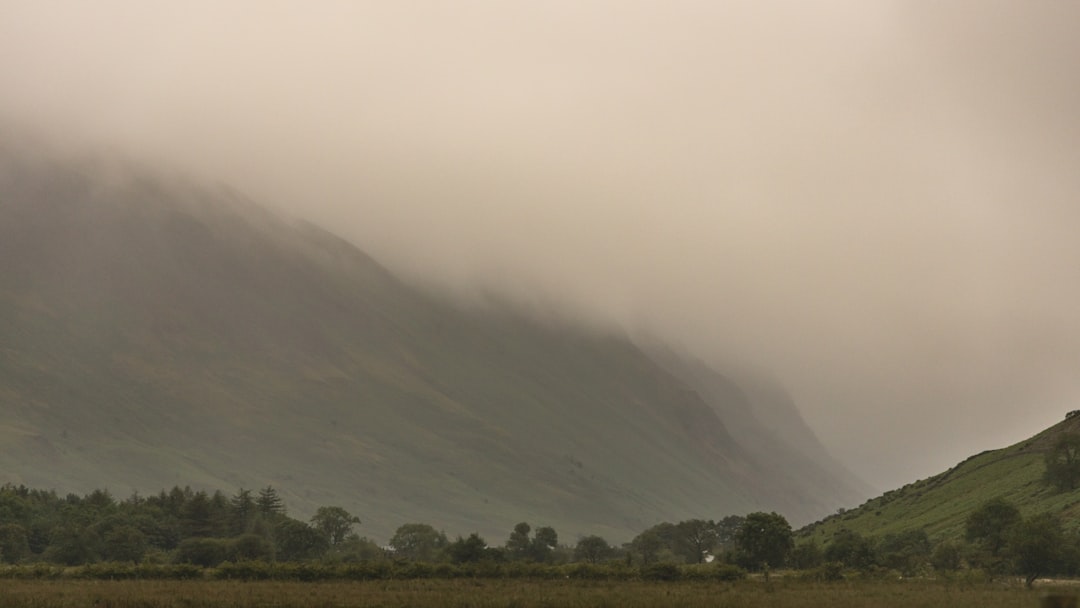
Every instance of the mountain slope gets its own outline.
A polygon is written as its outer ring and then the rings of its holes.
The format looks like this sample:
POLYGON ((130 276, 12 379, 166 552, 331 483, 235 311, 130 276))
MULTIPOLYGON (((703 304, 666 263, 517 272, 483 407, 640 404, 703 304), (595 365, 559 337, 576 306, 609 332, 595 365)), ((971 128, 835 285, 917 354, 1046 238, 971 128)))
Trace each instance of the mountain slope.
POLYGON ((661 345, 646 347, 652 359, 710 404, 732 434, 762 468, 768 471, 772 481, 786 487, 813 486, 820 491, 837 496, 854 494, 864 496, 874 494, 870 487, 857 481, 847 469, 833 459, 806 424, 791 398, 782 386, 762 375, 745 372, 723 375, 688 354, 679 354, 661 345), (791 463, 802 461, 802 466, 792 468, 791 463))
MULTIPOLYGON (((400 523, 423 520, 453 533, 477 530, 499 539, 517 520, 554 525, 566 538, 593 532, 621 540, 658 521, 775 509, 802 523, 860 497, 858 483, 820 463, 821 455, 775 441, 768 459, 758 445, 737 441, 727 424, 752 405, 744 395, 712 393, 680 376, 672 359, 663 367, 624 336, 537 321, 504 309, 464 309, 407 286, 350 244, 314 226, 281 219, 228 191, 89 164, 61 164, 0 153, 0 445, 0 479, 67 491, 106 486, 117 493, 153 491, 174 484, 225 489, 275 485, 295 512, 310 512, 317 505, 338 504, 361 516, 363 533, 384 538, 400 523)), ((748 418, 738 427, 751 438, 771 434, 748 418)))
POLYGON ((836 514, 800 530, 799 536, 825 543, 839 530, 845 528, 867 535, 878 536, 920 529, 924 529, 933 541, 959 538, 963 535, 965 520, 970 512, 991 499, 1003 498, 1016 505, 1024 516, 1045 512, 1057 513, 1072 527, 1080 527, 1080 490, 1060 492, 1044 482, 1045 454, 1062 433, 1080 433, 1080 417, 1074 417, 1063 421, 1027 440, 1003 449, 987 451, 971 457, 939 475, 912 483, 868 501, 856 509, 836 514))

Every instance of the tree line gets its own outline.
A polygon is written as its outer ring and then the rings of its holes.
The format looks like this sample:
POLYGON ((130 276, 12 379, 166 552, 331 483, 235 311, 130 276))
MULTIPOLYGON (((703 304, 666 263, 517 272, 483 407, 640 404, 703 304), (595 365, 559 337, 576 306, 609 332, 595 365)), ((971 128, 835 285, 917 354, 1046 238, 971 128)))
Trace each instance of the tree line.
POLYGON ((704 563, 726 553, 728 560, 754 568, 771 561, 778 567, 791 544, 792 530, 781 515, 760 513, 727 517, 717 521, 696 519, 655 525, 624 545, 614 545, 598 535, 583 536, 571 544, 562 543, 554 527, 517 523, 503 541, 490 542, 476 533, 449 539, 445 533, 426 523, 408 523, 399 527, 385 547, 355 532, 361 520, 340 506, 321 506, 307 522, 289 516, 277 490, 270 486, 257 491, 240 488, 234 495, 176 487, 148 496, 135 495, 118 501, 107 490, 61 496, 54 492, 7 484, 0 487, 0 563, 47 563, 74 566, 104 562, 189 564, 213 568, 225 562, 326 562, 349 563, 383 560, 460 564, 522 562, 541 564, 589 563, 596 564, 617 562, 643 566, 661 563, 704 563))
MULTIPOLYGON (((791 526, 780 514, 759 512, 713 520, 695 519, 655 525, 620 546, 592 534, 564 544, 553 527, 517 523, 503 541, 490 542, 476 533, 452 539, 425 522, 400 525, 385 548, 355 532, 360 518, 337 506, 320 507, 307 522, 289 516, 277 491, 270 486, 258 491, 240 489, 232 496, 176 487, 151 496, 135 495, 120 501, 101 489, 82 496, 9 485, 0 486, 0 562, 11 564, 49 563, 72 567, 105 562, 154 565, 178 564, 233 572, 256 572, 239 563, 352 564, 383 562, 481 568, 504 563, 555 567, 573 564, 649 572, 658 579, 679 577, 677 566, 713 563, 732 579, 747 571, 802 570, 809 576, 825 579, 843 578, 845 572, 895 572, 905 576, 976 569, 988 577, 1022 574, 1030 585, 1039 575, 1080 573, 1080 537, 1064 533, 1060 520, 1050 513, 1023 518, 1016 507, 998 498, 981 506, 967 517, 964 538, 933 544, 925 531, 916 530, 874 538, 844 528, 822 544, 813 539, 796 544, 791 526)), ((419 566, 405 572, 431 572, 419 566)))
POLYGON ((288 516, 277 490, 269 486, 259 491, 240 489, 230 498, 220 491, 211 493, 178 487, 150 496, 134 495, 118 502, 106 490, 96 490, 85 495, 69 494, 61 497, 57 493, 8 484, 0 487, 0 561, 7 563, 46 562, 72 566, 105 561, 116 562, 188 563, 208 567, 227 561, 260 560, 302 561, 336 556, 367 560, 383 552, 377 545, 352 533, 359 519, 340 507, 320 507, 307 523, 288 516))

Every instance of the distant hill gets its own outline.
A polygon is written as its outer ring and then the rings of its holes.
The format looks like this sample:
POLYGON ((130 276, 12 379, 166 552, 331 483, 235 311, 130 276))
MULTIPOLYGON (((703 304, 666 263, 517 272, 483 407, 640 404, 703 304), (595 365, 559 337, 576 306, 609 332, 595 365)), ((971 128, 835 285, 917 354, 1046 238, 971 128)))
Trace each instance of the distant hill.
POLYGON ((427 522, 454 534, 477 531, 501 540, 518 520, 555 527, 567 540, 589 532, 622 541, 658 521, 775 510, 802 524, 865 497, 866 487, 829 458, 780 386, 759 379, 741 384, 685 356, 647 352, 625 336, 531 318, 504 307, 466 308, 403 283, 356 247, 312 224, 281 218, 231 191, 96 161, 56 162, 0 146, 0 480, 67 492, 106 487, 116 494, 153 492, 175 484, 223 490, 277 486, 294 514, 310 513, 318 505, 341 505, 364 520, 360 532, 384 540, 402 522, 427 522))
POLYGON ((880 537, 887 534, 924 529, 934 543, 963 536, 965 520, 970 512, 991 499, 1003 498, 1017 506, 1024 517, 1043 512, 1050 512, 1060 515, 1068 528, 1080 528, 1080 490, 1061 492, 1043 482, 1046 452, 1063 432, 1080 433, 1080 416, 1073 416, 1026 440, 1006 448, 983 452, 969 458, 939 475, 912 483, 866 502, 857 508, 835 514, 800 530, 797 535, 804 539, 813 538, 824 544, 838 531, 845 528, 867 535, 880 537))

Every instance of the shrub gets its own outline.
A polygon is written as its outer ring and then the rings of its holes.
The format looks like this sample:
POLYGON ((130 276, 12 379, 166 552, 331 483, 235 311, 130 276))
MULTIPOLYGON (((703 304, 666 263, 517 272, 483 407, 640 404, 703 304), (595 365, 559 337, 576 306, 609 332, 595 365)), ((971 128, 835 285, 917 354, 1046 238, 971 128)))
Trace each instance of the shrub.
POLYGON ((0 568, 0 578, 5 579, 54 579, 59 578, 63 575, 64 571, 63 567, 51 564, 41 562, 27 565, 11 566, 0 568))
POLYGON ((332 578, 342 578, 361 581, 366 580, 388 580, 394 578, 395 570, 391 563, 384 561, 379 561, 375 562, 369 561, 367 562, 358 562, 345 564, 328 575, 332 578))
POLYGON ((29 537, 25 528, 17 524, 9 524, 0 525, 0 562, 12 564, 16 563, 30 555, 29 537))
POLYGON ((280 578, 282 573, 272 565, 261 561, 243 561, 238 563, 228 562, 221 563, 213 574, 216 579, 237 580, 271 580, 280 578))
POLYGON ((176 551, 175 558, 176 563, 183 563, 206 567, 213 567, 225 561, 228 551, 227 541, 213 538, 190 538, 181 542, 176 551))
POLYGON ((426 579, 436 576, 436 570, 431 564, 424 562, 408 562, 408 563, 397 565, 394 574, 394 578, 417 579, 426 579))
POLYGON ((931 556, 931 563, 936 570, 941 571, 954 571, 960 569, 963 561, 963 549, 958 543, 952 542, 943 542, 936 547, 931 556))
POLYGON ((333 569, 325 565, 316 563, 289 563, 280 568, 280 576, 284 579, 304 581, 317 581, 326 580, 333 577, 333 569))
POLYGON ((844 565, 840 562, 833 561, 827 562, 816 568, 804 571, 801 576, 804 580, 821 581, 828 582, 845 580, 844 565))
POLYGON ((733 581, 742 580, 747 577, 747 571, 740 567, 733 564, 721 563, 716 567, 714 576, 717 580, 724 581, 733 581))
POLYGON ((203 577, 203 570, 197 566, 188 564, 161 565, 147 564, 143 564, 138 567, 142 574, 142 578, 184 580, 198 579, 203 577))
POLYGON ((75 572, 74 577, 76 578, 96 580, 126 580, 139 578, 137 569, 134 565, 111 562, 103 562, 85 566, 75 572))
POLYGON ((609 573, 607 567, 590 563, 575 563, 567 567, 563 570, 564 574, 567 578, 581 580, 602 580, 608 578, 609 573))
POLYGON ((644 580, 665 581, 674 581, 679 579, 681 575, 680 569, 676 564, 668 562, 664 562, 649 565, 641 569, 641 576, 644 580))
POLYGON ((444 563, 439 563, 434 566, 433 571, 434 576, 441 579, 450 579, 459 578, 461 574, 460 570, 452 564, 444 563))
POLYGON ((135 527, 123 525, 115 528, 105 535, 103 546, 103 556, 107 561, 122 562, 137 562, 141 561, 148 548, 147 539, 144 533, 135 527))
POLYGON ((250 561, 268 562, 274 560, 274 546, 268 539, 256 534, 245 534, 234 539, 229 542, 228 552, 230 560, 235 562, 250 561))
POLYGON ((791 555, 791 566, 799 570, 809 570, 820 566, 823 562, 823 553, 820 547, 816 541, 812 539, 811 540, 800 544, 796 546, 791 555))

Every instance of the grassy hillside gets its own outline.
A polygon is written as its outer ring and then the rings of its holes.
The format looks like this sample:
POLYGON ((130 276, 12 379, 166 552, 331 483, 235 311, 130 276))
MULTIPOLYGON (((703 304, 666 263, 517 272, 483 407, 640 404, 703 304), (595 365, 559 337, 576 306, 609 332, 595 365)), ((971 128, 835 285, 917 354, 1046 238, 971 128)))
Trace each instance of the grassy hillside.
POLYGON ((912 483, 868 501, 858 508, 834 515, 799 531, 800 537, 826 543, 839 530, 845 528, 870 536, 879 536, 923 528, 934 542, 961 537, 967 515, 974 509, 993 498, 1004 498, 1017 506, 1025 517, 1036 513, 1051 512, 1060 515, 1068 528, 1080 528, 1080 490, 1061 492, 1044 483, 1044 455, 1063 432, 1080 433, 1080 418, 1075 417, 1058 424, 1027 440, 1003 449, 988 451, 971 457, 939 475, 912 483))
POLYGON ((226 191, 143 175, 105 175, 98 169, 0 156, 0 446, 0 480, 73 492, 104 486, 121 495, 179 484, 227 490, 275 485, 295 513, 310 512, 317 505, 339 504, 363 519, 362 533, 385 539, 401 523, 420 520, 455 533, 475 530, 502 539, 518 520, 556 527, 568 539, 595 532, 620 541, 659 521, 775 509, 802 523, 860 497, 857 482, 821 464, 808 430, 792 448, 762 459, 759 447, 738 442, 727 425, 739 419, 740 437, 765 437, 769 430, 738 412, 757 407, 744 394, 711 395, 659 365, 623 335, 537 321, 504 309, 465 309, 405 285, 353 246, 311 225, 284 220, 226 191))

